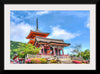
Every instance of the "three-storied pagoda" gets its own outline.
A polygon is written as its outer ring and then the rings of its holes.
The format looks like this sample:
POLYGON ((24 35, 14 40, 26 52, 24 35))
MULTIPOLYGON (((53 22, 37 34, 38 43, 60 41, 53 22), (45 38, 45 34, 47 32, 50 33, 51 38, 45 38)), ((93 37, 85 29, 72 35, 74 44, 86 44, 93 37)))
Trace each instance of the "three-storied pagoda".
POLYGON ((33 31, 31 30, 29 34, 26 38, 26 39, 30 39, 28 43, 30 43, 36 46, 37 47, 41 47, 41 53, 39 54, 44 55, 55 55, 59 56, 64 55, 64 53, 63 48, 70 45, 69 43, 65 43, 63 40, 57 39, 46 38, 49 34, 50 33, 45 33, 40 31, 38 28, 38 17, 37 19, 37 26, 35 31, 33 31), (60 51, 62 51, 62 55, 61 52, 60 51))

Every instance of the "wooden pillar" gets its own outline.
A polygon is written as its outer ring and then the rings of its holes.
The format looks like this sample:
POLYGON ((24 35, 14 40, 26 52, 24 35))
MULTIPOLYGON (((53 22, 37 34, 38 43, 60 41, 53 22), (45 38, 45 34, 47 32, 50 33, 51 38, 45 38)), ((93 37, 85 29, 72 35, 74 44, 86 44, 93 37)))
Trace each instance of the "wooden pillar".
POLYGON ((61 55, 60 50, 59 48, 59 55, 61 55))
POLYGON ((43 56, 45 54, 44 49, 44 45, 43 48, 43 56))
POLYGON ((41 50, 41 54, 43 54, 43 51, 42 53, 43 47, 41 50))
POLYGON ((49 47, 49 55, 50 53, 50 45, 49 47))
POLYGON ((55 56, 55 48, 53 46, 53 53, 55 56))
POLYGON ((57 54, 59 57, 59 48, 57 48, 57 54))
POLYGON ((64 55, 64 52, 62 48, 62 55, 64 55))

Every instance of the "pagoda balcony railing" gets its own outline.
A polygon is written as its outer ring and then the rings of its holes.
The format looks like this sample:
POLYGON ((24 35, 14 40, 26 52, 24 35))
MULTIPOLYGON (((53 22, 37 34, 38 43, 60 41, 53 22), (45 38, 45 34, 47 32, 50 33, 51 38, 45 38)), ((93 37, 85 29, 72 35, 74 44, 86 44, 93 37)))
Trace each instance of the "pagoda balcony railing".
MULTIPOLYGON (((27 54, 26 58, 52 58, 54 56, 52 55, 29 55, 27 54)), ((55 56, 58 58, 62 58, 63 59, 69 57, 67 56, 55 56)))

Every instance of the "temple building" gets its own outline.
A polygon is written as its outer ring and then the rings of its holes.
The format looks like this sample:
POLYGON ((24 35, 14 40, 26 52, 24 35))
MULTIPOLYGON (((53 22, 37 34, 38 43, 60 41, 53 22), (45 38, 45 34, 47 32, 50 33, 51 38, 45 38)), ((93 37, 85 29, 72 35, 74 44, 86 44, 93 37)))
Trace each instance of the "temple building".
POLYGON ((30 43, 36 46, 37 47, 41 47, 40 54, 43 55, 52 55, 63 56, 64 55, 64 51, 63 48, 69 46, 70 44, 69 43, 65 43, 64 41, 60 39, 56 39, 46 38, 49 34, 50 33, 45 33, 40 31, 38 28, 38 17, 37 20, 37 26, 35 31, 33 31, 31 30, 29 34, 26 38, 26 39, 30 39, 28 43, 30 43), (61 53, 62 50, 62 55, 61 53))

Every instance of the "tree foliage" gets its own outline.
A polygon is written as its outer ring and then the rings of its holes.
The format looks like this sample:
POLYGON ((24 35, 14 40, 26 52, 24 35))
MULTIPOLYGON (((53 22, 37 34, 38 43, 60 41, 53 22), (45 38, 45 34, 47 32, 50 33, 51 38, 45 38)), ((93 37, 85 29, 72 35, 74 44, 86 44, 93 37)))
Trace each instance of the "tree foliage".
MULTIPOLYGON (((10 49, 12 50, 18 48, 19 44, 20 43, 22 42, 10 41, 10 49)), ((23 44, 25 44, 24 42, 23 44)))
MULTIPOLYGON (((18 48, 19 44, 20 43, 22 42, 10 41, 10 57, 11 59, 14 58, 15 52, 13 50, 18 48)), ((26 43, 21 43, 24 44, 26 43)))
POLYGON ((27 44, 19 43, 19 46, 16 46, 19 48, 13 49, 13 52, 15 52, 15 54, 18 54, 19 59, 20 58, 26 58, 24 57, 28 54, 31 54, 36 55, 38 52, 39 54, 40 48, 38 48, 34 46, 31 44, 27 44))
POLYGON ((76 53, 75 57, 76 56, 77 57, 81 57, 85 60, 90 59, 90 50, 88 49, 84 50, 86 51, 81 51, 82 47, 81 49, 81 45, 76 45, 71 48, 73 48, 72 53, 76 53))
POLYGON ((87 48, 84 52, 82 51, 78 53, 77 57, 79 57, 79 55, 82 55, 80 56, 84 58, 82 59, 88 60, 86 59, 90 59, 90 50, 88 49, 87 48))

